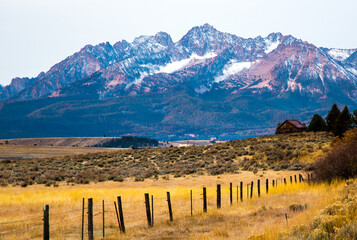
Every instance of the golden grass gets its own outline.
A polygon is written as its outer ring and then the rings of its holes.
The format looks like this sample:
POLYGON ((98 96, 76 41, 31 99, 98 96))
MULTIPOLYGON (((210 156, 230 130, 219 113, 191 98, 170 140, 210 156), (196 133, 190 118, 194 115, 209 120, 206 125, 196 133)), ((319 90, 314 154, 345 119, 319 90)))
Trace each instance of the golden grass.
POLYGON ((102 198, 105 198, 106 218, 106 239, 213 239, 246 239, 252 236, 257 236, 264 233, 267 239, 274 239, 277 233, 283 231, 291 231, 295 225, 308 223, 319 211, 332 202, 339 192, 343 184, 338 182, 331 186, 323 184, 309 186, 305 183, 281 185, 281 178, 300 173, 298 172, 278 172, 269 171, 256 174, 247 171, 240 174, 226 174, 219 176, 188 176, 184 178, 172 178, 168 180, 146 180, 142 182, 126 181, 121 183, 109 182, 85 185, 61 185, 57 188, 34 185, 26 188, 14 187, 8 187, 0 188, 0 233, 7 232, 18 229, 23 229, 18 232, 1 236, 1 239, 42 239, 42 213, 44 204, 50 204, 50 225, 51 239, 79 239, 81 231, 81 213, 82 199, 92 197, 94 202, 94 227, 96 239, 101 239, 102 229, 102 198), (127 231, 125 235, 119 234, 113 203, 118 195, 122 196, 124 214, 127 231), (144 200, 144 196, 146 192, 154 196, 154 203, 155 227, 147 229, 144 200), (261 179, 261 198, 257 196, 256 188, 252 199, 247 199, 246 184, 253 180, 255 186, 257 178, 261 179), (174 223, 169 223, 166 198, 166 191, 170 191, 172 200, 174 223), (216 184, 222 184, 222 210, 216 210, 216 184), (208 202, 208 213, 202 213, 202 186, 207 186, 208 202), (244 181, 244 197, 243 202, 237 202, 236 187, 240 181, 244 181), (268 176, 269 180, 280 179, 277 187, 269 189, 269 194, 265 194, 265 180, 268 176), (308 209, 301 212, 292 212, 287 208, 292 204, 308 204, 308 209), (229 205, 229 182, 233 182, 233 206, 229 205), (190 216, 190 190, 193 190, 193 216, 190 216), (28 221, 8 224, 1 224, 10 221, 24 220, 22 219, 35 218, 28 221), (285 212, 288 216, 288 224, 286 223, 285 212))

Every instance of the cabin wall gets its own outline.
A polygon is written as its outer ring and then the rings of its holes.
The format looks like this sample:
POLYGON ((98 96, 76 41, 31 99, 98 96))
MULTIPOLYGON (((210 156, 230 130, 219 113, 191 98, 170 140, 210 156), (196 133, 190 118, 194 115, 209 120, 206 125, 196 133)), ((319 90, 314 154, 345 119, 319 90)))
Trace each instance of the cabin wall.
POLYGON ((296 128, 295 126, 288 122, 285 123, 277 129, 277 133, 279 134, 292 133, 296 133, 304 131, 306 129, 300 128, 296 128))

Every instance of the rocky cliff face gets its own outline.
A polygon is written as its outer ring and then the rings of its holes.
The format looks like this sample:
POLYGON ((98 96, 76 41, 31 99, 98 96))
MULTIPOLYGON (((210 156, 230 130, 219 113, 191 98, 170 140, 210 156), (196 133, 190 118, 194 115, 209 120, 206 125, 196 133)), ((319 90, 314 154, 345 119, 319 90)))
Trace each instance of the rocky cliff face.
POLYGON ((7 100, 18 101, 26 100, 32 103, 41 103, 42 108, 26 113, 28 118, 37 119, 51 118, 51 113, 58 117, 73 116, 74 110, 63 99, 77 99, 76 109, 83 109, 75 113, 77 117, 87 115, 97 115, 93 109, 83 113, 84 101, 90 100, 95 105, 105 102, 111 106, 120 103, 128 107, 120 106, 120 110, 109 108, 98 112, 106 116, 119 114, 114 121, 128 121, 131 130, 139 131, 143 129, 144 120, 137 116, 130 120, 130 116, 147 111, 153 125, 147 128, 152 132, 163 124, 172 130, 186 128, 189 124, 191 131, 199 132, 225 124, 225 131, 236 131, 237 126, 244 126, 247 130, 260 121, 264 121, 264 127, 271 127, 278 119, 301 114, 300 121, 310 117, 304 114, 308 110, 323 109, 333 102, 355 106, 357 102, 357 49, 334 49, 320 48, 289 35, 285 36, 280 33, 271 33, 267 37, 243 38, 227 33, 220 32, 209 24, 191 28, 177 43, 173 42, 169 34, 160 32, 153 36, 140 36, 131 43, 124 40, 114 44, 104 43, 95 46, 87 45, 78 52, 52 67, 49 71, 34 78, 15 78, 10 85, 0 90, 0 98, 6 106, 7 100), (134 100, 139 101, 130 108, 128 102, 134 100), (238 125, 227 120, 240 121, 238 125), (200 116, 205 119, 204 123, 199 120, 200 116), (141 104, 142 100, 148 104, 141 104), (48 102, 55 104, 50 106, 48 102))

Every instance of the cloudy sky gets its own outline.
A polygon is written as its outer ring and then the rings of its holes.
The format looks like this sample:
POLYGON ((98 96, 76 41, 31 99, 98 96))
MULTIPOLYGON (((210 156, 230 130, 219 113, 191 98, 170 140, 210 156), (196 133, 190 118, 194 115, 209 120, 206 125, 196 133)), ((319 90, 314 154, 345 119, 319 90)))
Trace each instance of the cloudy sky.
POLYGON ((123 39, 131 42, 134 38, 140 35, 152 35, 159 31, 164 31, 170 34, 175 42, 179 40, 191 27, 208 23, 219 30, 245 37, 265 36, 272 32, 281 32, 285 34, 289 34, 312 43, 318 46, 342 48, 357 48, 357 37, 355 12, 357 8, 357 0, 239 0, 100 0, 0 0, 0 84, 8 85, 13 77, 33 77, 42 71, 48 71, 51 66, 77 51, 87 44, 96 44, 108 41, 112 44, 123 39))

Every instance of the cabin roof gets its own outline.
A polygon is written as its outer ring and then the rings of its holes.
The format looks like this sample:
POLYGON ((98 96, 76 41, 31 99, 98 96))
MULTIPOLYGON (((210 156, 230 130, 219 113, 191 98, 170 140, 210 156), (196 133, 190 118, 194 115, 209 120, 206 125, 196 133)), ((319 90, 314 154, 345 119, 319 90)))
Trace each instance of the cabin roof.
POLYGON ((297 128, 306 128, 306 125, 305 124, 300 122, 301 121, 295 120, 287 120, 285 121, 281 124, 280 124, 278 128, 279 128, 284 124, 287 122, 288 122, 297 128))

